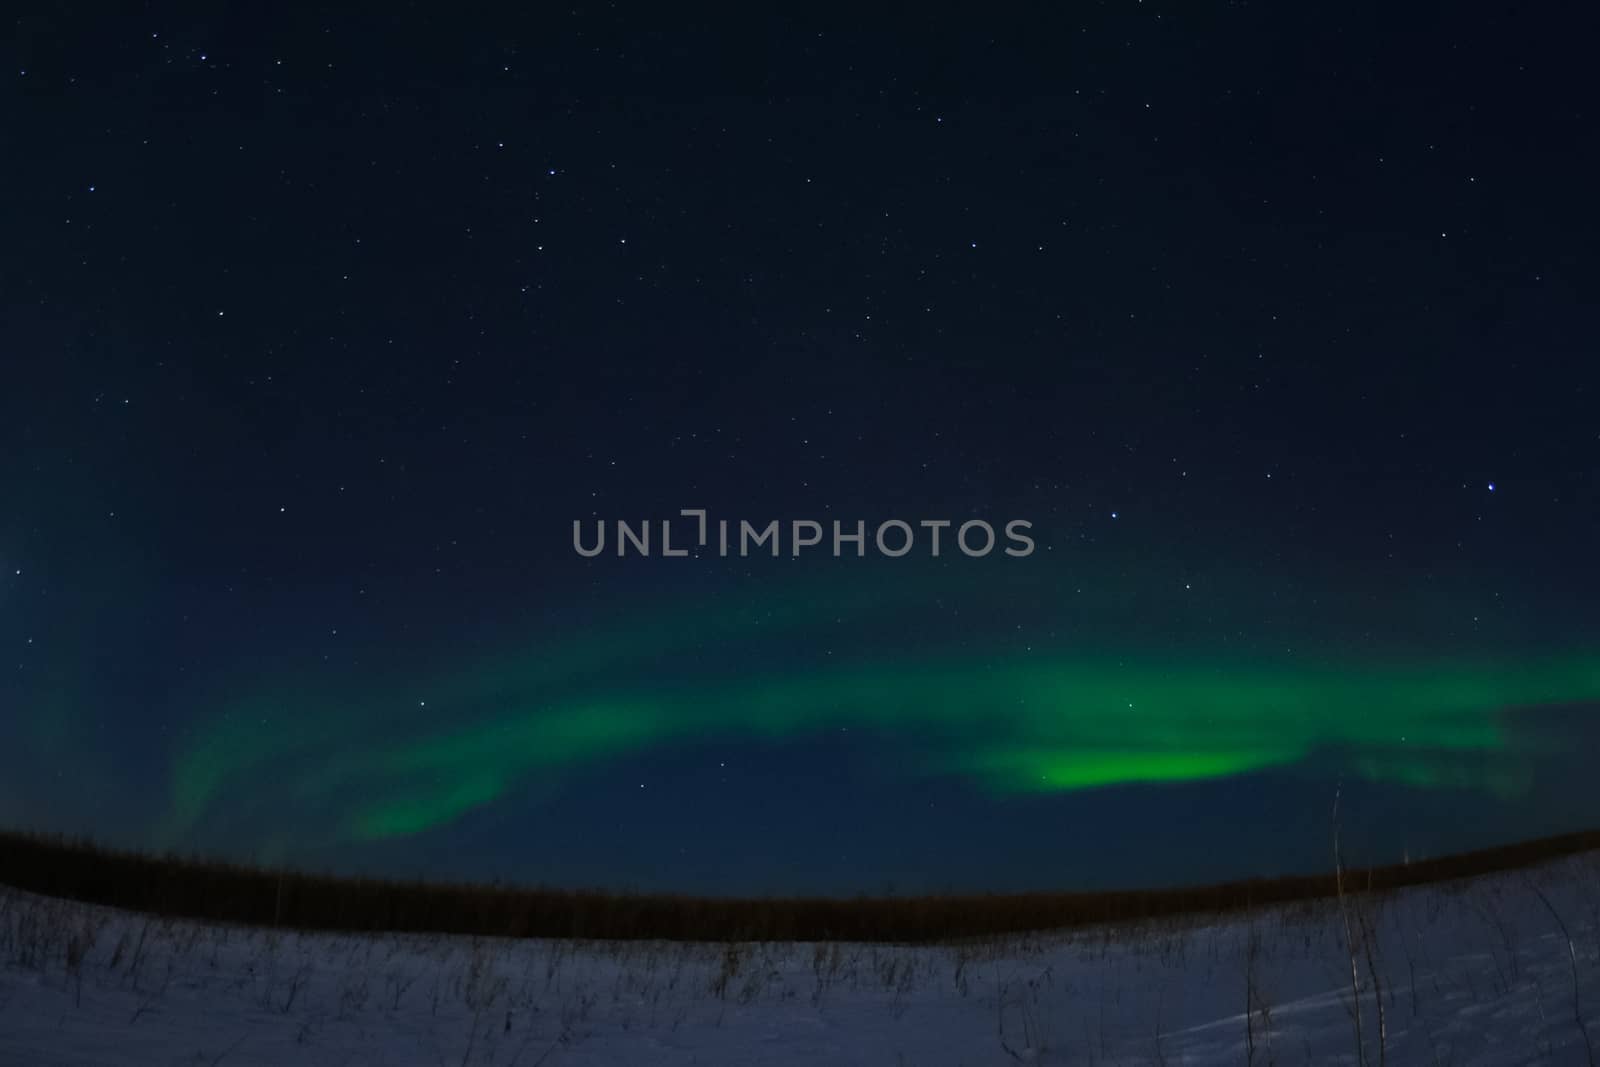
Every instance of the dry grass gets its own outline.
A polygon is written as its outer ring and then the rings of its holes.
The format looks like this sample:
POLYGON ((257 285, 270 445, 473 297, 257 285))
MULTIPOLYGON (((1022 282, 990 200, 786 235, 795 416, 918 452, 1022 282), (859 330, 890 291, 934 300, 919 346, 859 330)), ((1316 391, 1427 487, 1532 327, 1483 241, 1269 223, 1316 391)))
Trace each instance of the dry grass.
MULTIPOLYGON (((1336 897, 1340 883, 1334 874, 1249 880, 1207 886, 1083 893, 1058 892, 877 898, 800 898, 732 899, 348 878, 266 869, 224 862, 110 850, 85 842, 18 833, 0 833, 0 882, 22 890, 166 916, 311 930, 363 932, 451 933, 485 936, 574 938, 588 940, 948 942, 1085 926, 1227 913, 1336 897)), ((1381 891, 1508 870, 1600 848, 1600 831, 1588 831, 1406 864, 1342 871, 1344 890, 1381 891)))

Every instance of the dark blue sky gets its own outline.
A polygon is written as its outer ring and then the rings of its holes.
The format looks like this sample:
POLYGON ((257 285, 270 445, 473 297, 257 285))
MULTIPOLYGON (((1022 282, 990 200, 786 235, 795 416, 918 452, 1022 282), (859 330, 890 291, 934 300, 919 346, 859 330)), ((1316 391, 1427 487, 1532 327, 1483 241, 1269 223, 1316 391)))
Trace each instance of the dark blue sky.
POLYGON ((1385 859, 1594 824, 1595 802, 1571 756, 1595 740, 1597 595, 1594 112, 1581 30, 1558 13, 1435 4, 1310 7, 1109 2, 1026 19, 858 16, 846 22, 576 9, 484 15, 427 5, 373 18, 308 9, 109 11, 78 4, 11 19, 0 39, 0 669, 0 822, 140 845, 389 873, 761 892, 1173 882, 1323 865, 1334 785, 1345 782, 1351 848, 1385 859), (1027 558, 639 558, 577 556, 572 521, 667 519, 692 506, 734 521, 1030 520, 1038 550, 1027 558))

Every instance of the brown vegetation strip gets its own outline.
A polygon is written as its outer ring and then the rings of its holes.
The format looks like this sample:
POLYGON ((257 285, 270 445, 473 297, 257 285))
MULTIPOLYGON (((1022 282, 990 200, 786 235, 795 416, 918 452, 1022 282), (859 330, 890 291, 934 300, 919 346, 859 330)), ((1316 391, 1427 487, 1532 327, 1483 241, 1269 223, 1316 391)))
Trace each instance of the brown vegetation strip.
MULTIPOLYGON (((1252 907, 1310 901, 1335 895, 1335 875, 1278 877, 1195 887, 1099 892, 1050 892, 903 897, 730 899, 346 878, 105 849, 86 843, 19 833, 0 833, 0 882, 23 890, 166 916, 316 930, 440 933, 492 936, 691 940, 937 942, 1088 925, 1211 914, 1252 907)), ((1586 831, 1427 860, 1344 872, 1346 888, 1385 890, 1508 870, 1600 848, 1600 831, 1586 831)))

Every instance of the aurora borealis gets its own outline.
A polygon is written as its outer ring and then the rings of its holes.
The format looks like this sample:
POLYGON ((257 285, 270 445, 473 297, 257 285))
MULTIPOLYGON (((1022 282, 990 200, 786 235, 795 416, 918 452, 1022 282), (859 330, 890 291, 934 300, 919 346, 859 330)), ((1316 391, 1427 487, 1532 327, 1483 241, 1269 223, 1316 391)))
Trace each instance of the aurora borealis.
MULTIPOLYGON (((1500 721, 1509 708, 1600 700, 1600 663, 1590 659, 1515 665, 1433 663, 1386 671, 1350 663, 1301 672, 1130 664, 1114 669, 1099 663, 1006 664, 987 660, 963 666, 928 663, 791 678, 758 678, 676 695, 669 686, 641 682, 619 692, 570 701, 540 701, 539 678, 513 678, 490 698, 470 685, 440 688, 443 708, 499 705, 506 710, 455 723, 414 715, 413 738, 334 757, 350 739, 297 728, 297 743, 280 747, 266 717, 252 730, 249 708, 203 732, 178 762, 173 799, 174 830, 183 831, 226 802, 222 785, 306 807, 307 820, 334 813, 331 829, 339 840, 396 836, 432 829, 499 798, 530 779, 555 777, 568 767, 684 738, 792 737, 835 728, 907 732, 916 769, 977 777, 996 790, 1063 791, 1136 783, 1182 782, 1292 766, 1323 746, 1348 750, 1351 771, 1426 787, 1447 784, 1516 791, 1539 753, 1517 743, 1515 724, 1500 721)), ((336 707, 321 713, 352 731, 384 721, 367 707, 336 707)))
POLYGON ((280 11, 17 19, 0 152, 0 826, 87 835, 117 844, 352 872, 740 893, 1160 884, 1325 866, 1336 790, 1352 856, 1396 859, 1600 824, 1588 756, 1600 743, 1600 451, 1593 309, 1597 231, 1584 132, 1581 39, 1514 12, 1473 19, 1376 7, 1333 13, 1149 2, 1068 9, 979 32, 962 21, 788 18, 647 29, 618 11, 400 12, 380 24, 349 13, 280 11), (785 531, 784 551, 616 554, 617 527, 693 530, 682 509, 785 531), (789 552, 792 530, 946 521, 946 552, 789 552), (1000 539, 977 557, 949 548, 962 525, 988 523, 1000 539), (573 529, 611 532, 606 552, 574 551, 573 529), (1009 521, 1026 521, 1030 552, 1007 555, 1009 521))
MULTIPOLYGON (((886 654, 848 638, 807 666, 787 666, 792 646, 848 613, 862 632, 916 607, 893 602, 929 579, 924 575, 868 590, 824 584, 825 596, 776 575, 761 590, 786 594, 782 602, 759 598, 715 612, 689 598, 674 603, 681 614, 586 633, 358 688, 269 687, 198 722, 178 743, 157 839, 170 848, 209 827, 283 824, 317 829, 260 841, 266 856, 444 833, 471 815, 532 795, 556 804, 568 780, 662 748, 776 746, 854 734, 866 750, 891 750, 894 761, 870 772, 880 788, 940 780, 965 783, 982 796, 1070 796, 1115 787, 1169 787, 1274 772, 1327 784, 1344 781, 1517 802, 1561 755, 1560 742, 1539 724, 1539 711, 1600 702, 1600 661, 1580 653, 1526 653, 1511 659, 1430 653, 1239 654, 1194 636, 1165 648, 1052 650, 1003 641, 988 649, 938 650, 956 631, 886 654), (679 663, 714 648, 715 672, 679 663)), ((1022 589, 994 574, 946 580, 971 601, 991 596, 986 577, 1015 608, 1022 589)), ((1114 629, 1111 604, 1099 603, 1083 621, 1103 636, 1114 629)), ((672 778, 646 774, 639 790, 672 788, 672 778)))

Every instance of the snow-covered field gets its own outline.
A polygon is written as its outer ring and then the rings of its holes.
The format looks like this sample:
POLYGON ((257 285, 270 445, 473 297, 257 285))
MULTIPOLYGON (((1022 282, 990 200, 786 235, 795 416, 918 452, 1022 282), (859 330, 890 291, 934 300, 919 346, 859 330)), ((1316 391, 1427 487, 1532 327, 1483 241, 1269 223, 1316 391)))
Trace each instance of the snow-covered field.
POLYGON ((1200 924, 1046 934, 995 944, 911 948, 848 944, 575 943, 409 935, 343 936, 169 921, 0 890, 0 1064, 366 1065, 825 1064, 903 1065, 1070 1064, 1592 1064, 1591 1042, 1600 1041, 1600 857, 1590 855, 1527 871, 1374 898, 1363 897, 1200 924))

